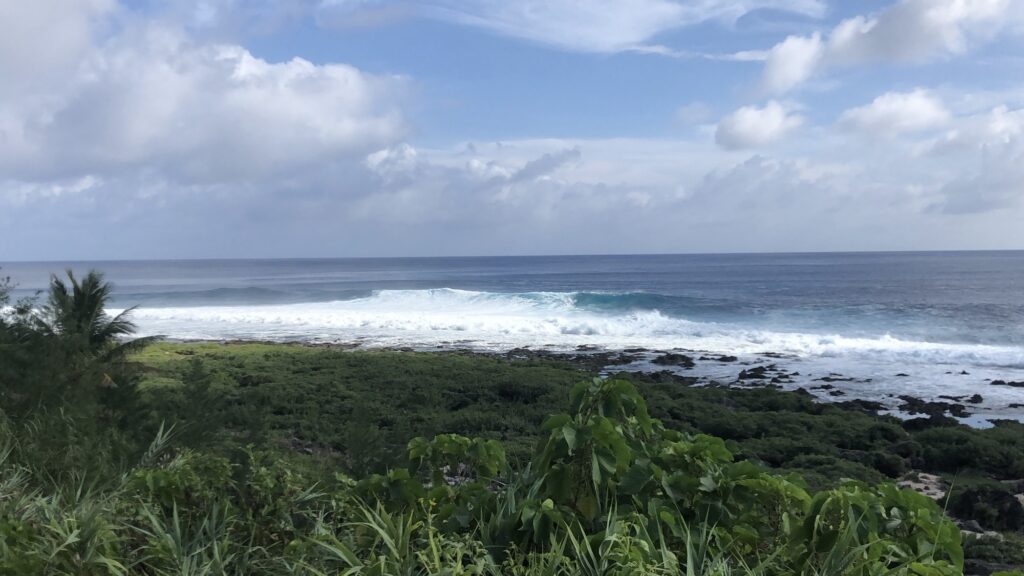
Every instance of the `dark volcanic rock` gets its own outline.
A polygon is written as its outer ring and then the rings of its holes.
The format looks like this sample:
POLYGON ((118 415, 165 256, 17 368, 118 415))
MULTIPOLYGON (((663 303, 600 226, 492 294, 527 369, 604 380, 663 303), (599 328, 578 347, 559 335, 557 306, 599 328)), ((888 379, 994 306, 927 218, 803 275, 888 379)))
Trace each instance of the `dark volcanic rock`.
POLYGON ((1004 386, 1024 388, 1024 382, 1012 381, 997 380, 993 380, 990 385, 997 386, 1004 386))
MULTIPOLYGON (((699 378, 691 376, 684 376, 669 370, 662 370, 655 372, 630 372, 628 377, 636 381, 664 384, 677 384, 683 386, 691 386, 699 383, 699 378)), ((714 385, 713 382, 708 385, 714 385)))
POLYGON ((846 395, 846 393, 841 390, 832 390, 828 392, 829 396, 837 397, 846 395))
POLYGON ((545 360, 565 362, 584 370, 598 372, 610 366, 616 366, 630 364, 638 360, 638 356, 619 352, 607 351, 591 351, 587 350, 576 353, 555 352, 547 350, 537 350, 523 347, 510 350, 503 355, 507 360, 545 360))
POLYGON ((951 427, 959 426, 959 422, 955 419, 941 414, 927 417, 909 419, 901 422, 901 426, 908 431, 919 431, 932 428, 951 427))
POLYGON ((904 402, 899 407, 899 409, 912 415, 917 414, 923 414, 931 416, 939 416, 943 415, 947 412, 954 416, 962 418, 971 415, 966 410, 964 404, 932 401, 927 402, 915 397, 906 395, 900 395, 899 398, 904 402))
POLYGON ((740 380, 764 379, 768 379, 767 368, 763 366, 758 366, 748 369, 742 370, 737 377, 740 380))
POLYGON ((880 402, 860 399, 854 399, 835 404, 836 405, 847 409, 859 411, 871 414, 874 414, 885 409, 885 405, 880 402))
POLYGON ((660 365, 668 365, 677 366, 685 368, 692 368, 695 364, 693 358, 684 354, 672 353, 667 353, 652 360, 652 363, 660 365))
POLYGON ((955 491, 950 499, 949 510, 953 515, 963 520, 976 520, 984 529, 1006 531, 1015 531, 1024 528, 1024 507, 1010 489, 1002 486, 984 485, 978 485, 969 487, 961 491, 955 491))
POLYGON ((855 379, 851 377, 844 377, 838 374, 830 374, 830 375, 823 377, 815 379, 815 381, 830 382, 851 382, 855 379))
POLYGON ((705 361, 715 361, 725 363, 730 363, 738 361, 738 357, 734 356, 725 355, 721 356, 708 356, 704 355, 699 358, 700 360, 705 361))
POLYGON ((955 396, 940 395, 939 398, 950 400, 954 402, 965 402, 973 404, 978 404, 982 403, 984 399, 980 394, 974 394, 968 397, 967 395, 955 396))

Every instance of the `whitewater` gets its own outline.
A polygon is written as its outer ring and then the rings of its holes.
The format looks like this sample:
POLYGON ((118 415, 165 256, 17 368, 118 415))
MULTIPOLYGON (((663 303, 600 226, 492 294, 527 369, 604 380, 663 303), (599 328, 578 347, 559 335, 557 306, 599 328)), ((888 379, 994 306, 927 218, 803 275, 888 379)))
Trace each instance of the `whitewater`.
MULTIPOLYGON (((175 338, 209 340, 242 339, 324 342, 360 342, 366 345, 428 347, 454 344, 495 351, 528 346, 565 350, 577 347, 680 349, 726 354, 754 354, 768 352, 804 357, 821 357, 926 364, 1024 368, 1024 347, 943 343, 903 340, 884 334, 874 337, 851 337, 838 334, 757 330, 711 322, 697 322, 667 315, 656 309, 595 310, 578 304, 580 299, 595 294, 572 292, 493 293, 445 288, 422 290, 380 290, 366 297, 337 301, 272 305, 171 307, 141 307, 132 312, 142 335, 169 335, 175 338)), ((602 294, 634 301, 639 294, 602 294)))

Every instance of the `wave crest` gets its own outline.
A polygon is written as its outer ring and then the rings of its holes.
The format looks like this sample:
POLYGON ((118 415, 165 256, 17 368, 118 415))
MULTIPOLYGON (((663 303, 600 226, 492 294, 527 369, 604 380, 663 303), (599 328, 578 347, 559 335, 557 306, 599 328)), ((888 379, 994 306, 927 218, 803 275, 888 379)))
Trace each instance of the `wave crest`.
POLYGON ((367 296, 329 302, 238 306, 192 306, 137 309, 133 315, 143 334, 162 334, 176 338, 363 341, 385 345, 433 345, 458 341, 485 348, 502 349, 520 346, 571 347, 586 343, 615 349, 636 346, 651 348, 678 348, 735 354, 775 352, 805 356, 937 364, 963 363, 993 366, 1024 367, 1024 349, 1008 346, 939 343, 898 339, 884 334, 870 337, 764 330, 732 324, 693 321, 663 313, 658 309, 659 295, 562 292, 496 293, 443 288, 423 290, 378 290, 367 296))

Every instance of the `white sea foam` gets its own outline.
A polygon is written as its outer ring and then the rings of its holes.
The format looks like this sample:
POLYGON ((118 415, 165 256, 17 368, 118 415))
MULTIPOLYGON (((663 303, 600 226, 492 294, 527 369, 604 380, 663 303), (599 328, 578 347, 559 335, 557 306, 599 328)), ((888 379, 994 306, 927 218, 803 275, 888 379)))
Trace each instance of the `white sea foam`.
POLYGON ((576 294, 547 292, 504 294, 445 289, 425 290, 382 290, 367 297, 341 301, 279 305, 140 308, 133 315, 143 334, 157 334, 186 339, 223 339, 246 338, 275 340, 360 341, 383 345, 432 345, 456 341, 487 349, 505 349, 518 346, 542 346, 569 347, 586 344, 615 348, 638 346, 653 348, 678 348, 737 354, 772 351, 801 357, 900 363, 1024 367, 1024 349, 1017 347, 942 343, 902 340, 885 335, 862 337, 753 329, 737 325, 690 321, 651 310, 593 311, 576 306, 576 294))

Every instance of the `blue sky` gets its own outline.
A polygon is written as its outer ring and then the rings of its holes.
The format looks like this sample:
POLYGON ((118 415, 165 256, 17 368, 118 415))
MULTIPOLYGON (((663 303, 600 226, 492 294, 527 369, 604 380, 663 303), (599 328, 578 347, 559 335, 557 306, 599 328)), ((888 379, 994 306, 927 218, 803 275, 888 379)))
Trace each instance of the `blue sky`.
POLYGON ((171 0, 43 0, 0 5, 0 260, 61 259, 957 249, 1024 248, 1024 27, 1024 0, 903 0, 844 2, 833 0, 507 0, 171 0))

